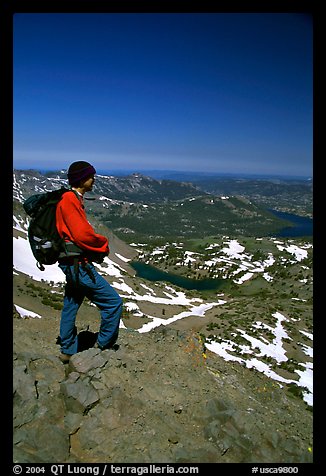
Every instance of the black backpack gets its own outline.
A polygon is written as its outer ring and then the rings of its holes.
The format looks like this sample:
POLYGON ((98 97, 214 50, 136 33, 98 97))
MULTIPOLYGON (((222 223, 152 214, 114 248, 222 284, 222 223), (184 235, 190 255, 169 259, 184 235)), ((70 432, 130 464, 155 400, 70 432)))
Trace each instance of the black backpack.
MULTIPOLYGON (((60 237, 56 227, 56 207, 63 194, 71 190, 64 187, 60 189, 31 196, 25 200, 23 206, 25 211, 31 218, 28 230, 28 237, 32 252, 37 261, 37 265, 40 270, 45 271, 44 265, 50 265, 56 263, 61 254, 67 257, 67 253, 64 239, 60 237)), ((76 250, 71 254, 75 255, 82 251, 75 245, 76 250)))

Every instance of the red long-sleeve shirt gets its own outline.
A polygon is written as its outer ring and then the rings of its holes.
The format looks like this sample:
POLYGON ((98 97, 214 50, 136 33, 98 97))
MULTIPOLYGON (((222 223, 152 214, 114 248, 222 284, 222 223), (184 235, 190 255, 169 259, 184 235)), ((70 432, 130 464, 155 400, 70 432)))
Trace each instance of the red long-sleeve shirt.
POLYGON ((109 253, 108 238, 96 233, 91 225, 88 221, 84 209, 82 201, 82 196, 80 200, 72 190, 63 194, 61 199, 58 204, 56 210, 56 224, 59 235, 65 239, 65 241, 71 241, 81 248, 87 251, 109 253))

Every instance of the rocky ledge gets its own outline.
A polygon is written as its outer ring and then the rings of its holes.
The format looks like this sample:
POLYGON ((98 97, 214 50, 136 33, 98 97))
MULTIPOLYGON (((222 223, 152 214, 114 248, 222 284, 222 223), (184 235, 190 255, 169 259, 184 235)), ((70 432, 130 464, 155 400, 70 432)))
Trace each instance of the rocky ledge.
POLYGON ((312 413, 303 401, 258 372, 246 368, 236 363, 228 362, 204 349, 198 335, 190 332, 181 332, 161 327, 148 334, 121 329, 118 350, 87 349, 73 356, 69 364, 63 366, 57 355, 18 351, 14 353, 14 463, 72 462, 81 463, 109 462, 130 463, 233 463, 242 462, 289 463, 312 462, 312 413))

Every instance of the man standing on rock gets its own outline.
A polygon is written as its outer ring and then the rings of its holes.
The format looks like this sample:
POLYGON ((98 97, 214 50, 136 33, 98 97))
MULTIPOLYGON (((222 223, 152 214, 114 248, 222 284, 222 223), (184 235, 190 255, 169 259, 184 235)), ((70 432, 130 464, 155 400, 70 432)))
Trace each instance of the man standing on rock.
POLYGON ((122 299, 109 283, 96 271, 93 262, 101 262, 109 253, 108 238, 96 233, 86 217, 83 202, 83 197, 85 193, 92 190, 96 170, 89 162, 78 161, 71 164, 68 170, 68 180, 71 190, 63 194, 57 206, 56 213, 56 224, 59 235, 64 238, 66 251, 60 255, 59 266, 66 276, 65 292, 60 324, 60 335, 61 353, 60 357, 63 363, 69 362, 70 356, 78 352, 78 338, 75 325, 76 316, 79 308, 86 297, 100 309, 101 321, 96 346, 102 350, 112 348, 117 340, 122 309, 122 299))

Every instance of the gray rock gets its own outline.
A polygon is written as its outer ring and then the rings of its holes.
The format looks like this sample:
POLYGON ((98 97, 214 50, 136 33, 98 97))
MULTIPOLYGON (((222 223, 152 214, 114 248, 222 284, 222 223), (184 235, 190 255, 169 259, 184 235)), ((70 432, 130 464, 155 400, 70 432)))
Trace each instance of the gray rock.
POLYGON ((21 446, 25 451, 31 454, 37 454, 39 461, 45 462, 51 462, 66 461, 69 455, 69 436, 65 430, 57 425, 49 425, 50 422, 45 419, 44 420, 35 422, 34 424, 28 428, 28 437, 21 446))
POLYGON ((97 369, 102 367, 109 361, 109 356, 108 352, 103 352, 99 349, 93 348, 95 349, 90 349, 76 354, 71 357, 69 364, 71 371, 77 371, 75 372, 86 374, 92 369, 97 369))
POLYGON ((25 364, 21 364, 18 366, 14 367, 13 372, 13 388, 14 398, 16 399, 17 403, 22 402, 28 401, 31 399, 37 399, 37 393, 35 385, 35 377, 27 372, 27 368, 25 364))
POLYGON ((99 401, 99 397, 97 392, 92 385, 89 380, 89 378, 81 379, 76 379, 74 374, 72 379, 69 378, 63 382, 62 382, 60 387, 64 400, 67 411, 70 411, 76 413, 84 413, 92 407, 93 405, 99 401))
POLYGON ((83 415, 78 413, 68 412, 64 417, 64 422, 65 428, 69 434, 70 435, 74 434, 80 427, 81 423, 83 419, 83 415))

